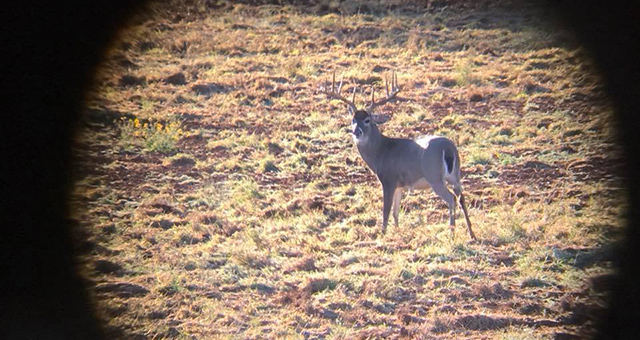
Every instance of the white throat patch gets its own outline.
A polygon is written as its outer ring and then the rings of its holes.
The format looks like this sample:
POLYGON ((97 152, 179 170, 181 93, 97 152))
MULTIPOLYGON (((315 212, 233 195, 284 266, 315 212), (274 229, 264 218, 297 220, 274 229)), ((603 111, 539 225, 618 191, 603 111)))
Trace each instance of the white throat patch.
POLYGON ((358 145, 366 143, 366 141, 369 139, 363 134, 359 137, 361 138, 356 137, 356 136, 353 132, 357 127, 357 123, 352 123, 351 126, 351 135, 353 139, 354 142, 358 145))
POLYGON ((359 138, 352 134, 352 137, 354 141, 357 145, 362 145, 367 143, 368 139, 368 137, 364 135, 363 135, 359 138))

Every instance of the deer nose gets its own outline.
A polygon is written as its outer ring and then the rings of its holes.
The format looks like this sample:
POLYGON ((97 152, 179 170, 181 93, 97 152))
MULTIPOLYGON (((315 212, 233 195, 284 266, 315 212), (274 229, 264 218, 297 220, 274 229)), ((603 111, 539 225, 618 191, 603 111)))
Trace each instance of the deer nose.
POLYGON ((353 131, 352 132, 354 136, 358 138, 362 136, 363 132, 362 131, 359 127, 354 127, 353 131))

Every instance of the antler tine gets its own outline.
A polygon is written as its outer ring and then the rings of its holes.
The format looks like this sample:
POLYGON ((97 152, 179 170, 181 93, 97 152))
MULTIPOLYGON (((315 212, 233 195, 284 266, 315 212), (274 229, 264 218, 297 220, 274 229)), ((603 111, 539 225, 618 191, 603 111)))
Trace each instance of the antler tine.
POLYGON ((392 72, 391 83, 391 91, 393 92, 394 88, 395 90, 396 84, 395 71, 392 72))
POLYGON ((396 76, 396 71, 393 71, 393 73, 391 73, 392 81, 393 81, 391 85, 391 91, 392 91, 397 88, 398 88, 398 76, 396 76))
POLYGON ((356 104, 355 103, 356 93, 357 87, 354 86, 353 90, 352 103, 356 104))
POLYGON ((399 91, 398 83, 397 79, 397 75, 394 70, 393 73, 394 81, 393 88, 398 91, 399 91))
POLYGON ((394 70, 392 74, 391 85, 391 93, 389 90, 389 83, 388 78, 385 77, 385 84, 386 98, 383 99, 377 102, 374 101, 373 86, 372 87, 372 97, 371 104, 367 108, 367 110, 371 110, 375 107, 383 104, 387 102, 396 96, 399 91, 400 93, 400 88, 397 81, 397 75, 394 70))
POLYGON ((392 77, 391 96, 396 95, 394 94, 400 91, 400 89, 397 79, 397 72, 396 74, 393 70, 392 77))
MULTIPOLYGON (((335 69, 332 75, 331 88, 327 89, 325 86, 322 91, 326 95, 331 98, 340 100, 346 104, 355 111, 356 107, 354 101, 350 101, 341 95, 340 94, 343 85, 344 77, 342 78, 336 89, 335 74, 335 69)), ((355 95, 354 98, 355 100, 355 95)))
POLYGON ((386 94, 387 98, 389 96, 389 92, 388 79, 389 78, 385 77, 385 84, 386 94))
POLYGON ((332 79, 331 88, 331 92, 334 92, 335 86, 335 69, 333 72, 332 79))
POLYGON ((371 88, 371 105, 373 105, 375 103, 374 98, 374 93, 375 93, 374 89, 374 85, 372 83, 371 88))

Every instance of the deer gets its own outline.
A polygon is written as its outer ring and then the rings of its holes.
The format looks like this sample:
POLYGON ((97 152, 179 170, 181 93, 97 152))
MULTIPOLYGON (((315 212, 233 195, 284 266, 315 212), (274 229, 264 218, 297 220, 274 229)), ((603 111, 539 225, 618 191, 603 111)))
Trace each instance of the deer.
POLYGON ((401 89, 398 85, 396 72, 392 73, 391 82, 385 77, 386 98, 374 101, 374 85, 371 86, 371 102, 361 110, 355 106, 356 86, 353 91, 353 98, 350 100, 341 95, 343 80, 336 86, 334 71, 330 89, 321 86, 321 92, 331 99, 337 99, 346 104, 352 119, 350 132, 360 155, 368 167, 377 177, 382 186, 383 194, 383 206, 382 235, 386 233, 390 212, 392 208, 395 226, 398 230, 400 202, 405 191, 432 189, 447 204, 449 211, 449 227, 454 237, 456 203, 462 208, 470 238, 474 241, 478 240, 472 230, 462 189, 459 152, 454 142, 445 137, 429 135, 420 137, 416 139, 387 137, 380 132, 378 125, 387 122, 379 115, 373 114, 374 109, 394 99, 401 89), (446 182, 453 186, 453 194, 447 187, 446 182))

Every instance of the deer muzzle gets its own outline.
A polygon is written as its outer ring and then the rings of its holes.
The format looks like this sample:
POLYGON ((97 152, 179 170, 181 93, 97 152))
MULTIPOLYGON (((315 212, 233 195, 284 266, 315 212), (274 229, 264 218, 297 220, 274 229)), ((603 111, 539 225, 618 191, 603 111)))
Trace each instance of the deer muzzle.
POLYGON ((352 131, 354 137, 359 138, 363 135, 363 133, 362 129, 355 125, 352 131))

